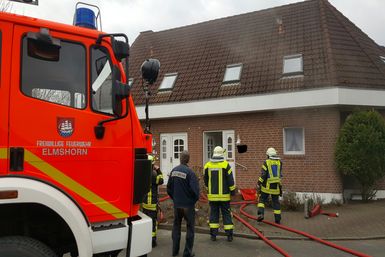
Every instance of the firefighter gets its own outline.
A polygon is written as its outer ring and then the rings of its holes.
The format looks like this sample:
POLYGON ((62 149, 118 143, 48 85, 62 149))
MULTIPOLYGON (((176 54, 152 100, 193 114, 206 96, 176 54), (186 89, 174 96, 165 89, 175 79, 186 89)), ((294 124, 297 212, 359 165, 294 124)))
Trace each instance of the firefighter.
POLYGON ((275 223, 280 224, 281 218, 281 212, 279 200, 279 196, 282 196, 282 188, 281 184, 282 172, 282 163, 275 149, 270 147, 266 152, 267 158, 262 166, 261 175, 258 180, 257 189, 259 194, 258 213, 258 221, 261 222, 264 218, 264 213, 265 205, 267 202, 270 195, 272 199, 273 210, 275 219, 275 223))
POLYGON ((164 182, 162 173, 160 169, 156 164, 155 166, 155 157, 152 155, 148 155, 148 159, 151 160, 152 164, 152 170, 151 183, 149 192, 145 195, 144 200, 142 204, 143 212, 144 213, 151 218, 153 222, 152 233, 152 247, 156 247, 157 245, 156 239, 157 227, 158 202, 158 186, 163 184, 163 182, 164 182))
POLYGON ((232 220, 230 205, 231 195, 235 195, 235 185, 231 167, 225 159, 225 150, 220 146, 215 146, 212 157, 209 162, 206 163, 204 169, 204 183, 208 190, 208 197, 210 209, 210 214, 209 223, 211 239, 212 241, 216 241, 216 237, 220 226, 219 223, 219 218, 220 212, 222 213, 223 225, 229 242, 233 241, 233 230, 234 226, 232 220))

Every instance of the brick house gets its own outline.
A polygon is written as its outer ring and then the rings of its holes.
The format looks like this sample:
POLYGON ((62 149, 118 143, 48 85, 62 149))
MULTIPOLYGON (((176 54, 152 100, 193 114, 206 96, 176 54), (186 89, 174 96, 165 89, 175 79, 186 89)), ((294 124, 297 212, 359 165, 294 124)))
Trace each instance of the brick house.
MULTIPOLYGON (((191 156, 191 166, 200 171, 216 145, 224 146, 227 150, 229 161, 233 167, 238 188, 254 188, 268 147, 275 147, 283 160, 284 190, 302 194, 317 193, 327 201, 349 197, 355 185, 341 178, 334 166, 334 152, 336 140, 342 123, 348 114, 357 107, 376 109, 385 115, 385 49, 377 44, 345 17, 326 0, 312 0, 157 32, 148 31, 142 32, 132 45, 130 61, 130 77, 132 81, 132 92, 140 119, 145 118, 143 89, 139 70, 143 59, 151 57, 159 59, 162 65, 158 80, 151 88, 150 108, 151 126, 161 169, 166 173, 179 163, 178 155, 182 149, 189 149, 191 156), (248 146, 248 152, 241 154, 236 152, 235 142, 239 139, 248 146)), ((377 194, 377 198, 385 198, 385 182, 381 182, 377 194)))

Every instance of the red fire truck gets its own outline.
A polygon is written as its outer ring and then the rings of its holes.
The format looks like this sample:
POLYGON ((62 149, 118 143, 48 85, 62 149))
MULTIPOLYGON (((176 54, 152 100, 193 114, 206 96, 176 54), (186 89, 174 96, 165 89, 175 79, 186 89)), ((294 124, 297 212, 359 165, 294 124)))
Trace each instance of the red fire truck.
MULTIPOLYGON (((0 197, 0 256, 26 257, 77 256, 83 257, 100 256, 116 256, 125 248, 128 256, 141 256, 151 251, 151 219, 139 212, 139 205, 150 184, 151 162, 147 160, 147 153, 151 152, 151 135, 142 131, 127 84, 129 46, 125 34, 106 34, 95 29, 97 22, 89 22, 97 16, 87 8, 79 8, 75 24, 80 26, 66 25, 8 13, 0 12, 0 197)), ((144 79, 150 81, 157 76, 159 65, 151 60, 144 64, 144 79)))

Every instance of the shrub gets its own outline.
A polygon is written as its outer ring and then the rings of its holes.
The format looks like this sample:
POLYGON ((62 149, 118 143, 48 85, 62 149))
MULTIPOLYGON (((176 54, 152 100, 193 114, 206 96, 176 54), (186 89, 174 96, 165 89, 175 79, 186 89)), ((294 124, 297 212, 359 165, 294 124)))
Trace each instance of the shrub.
POLYGON ((300 198, 295 194, 297 193, 293 192, 287 191, 289 192, 284 192, 282 196, 281 207, 284 210, 289 210, 296 211, 302 208, 302 204, 300 198))
POLYGON ((340 132, 337 142, 335 156, 337 170, 343 175, 348 175, 354 177, 361 186, 361 194, 364 201, 370 200, 375 195, 374 187, 377 181, 385 175, 385 122, 382 116, 377 111, 359 111, 348 116, 340 132))
POLYGON ((303 201, 307 201, 308 203, 309 208, 311 209, 316 205, 322 205, 324 204, 324 200, 320 195, 316 193, 312 193, 311 195, 307 195, 303 197, 303 201))

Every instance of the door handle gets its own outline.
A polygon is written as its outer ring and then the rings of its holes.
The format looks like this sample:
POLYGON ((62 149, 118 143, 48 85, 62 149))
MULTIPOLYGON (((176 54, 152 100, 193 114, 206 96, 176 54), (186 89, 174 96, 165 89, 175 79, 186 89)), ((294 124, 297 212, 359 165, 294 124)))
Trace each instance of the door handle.
POLYGON ((10 171, 23 171, 24 169, 24 148, 20 147, 11 147, 10 150, 10 171))

